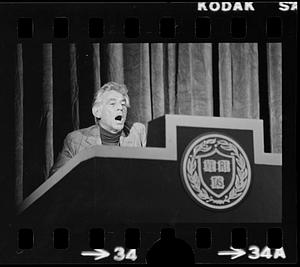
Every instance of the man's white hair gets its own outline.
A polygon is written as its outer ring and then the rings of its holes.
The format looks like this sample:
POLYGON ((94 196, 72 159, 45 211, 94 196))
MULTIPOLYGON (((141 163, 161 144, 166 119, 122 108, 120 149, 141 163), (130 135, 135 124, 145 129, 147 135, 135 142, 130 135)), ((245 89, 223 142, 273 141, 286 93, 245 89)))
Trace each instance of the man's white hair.
POLYGON ((129 107, 130 107, 130 103, 128 94, 128 90, 125 84, 121 84, 114 82, 109 82, 105 84, 95 92, 93 104, 93 106, 98 103, 102 101, 103 99, 102 97, 105 92, 114 90, 120 93, 124 96, 126 102, 126 106, 129 107))

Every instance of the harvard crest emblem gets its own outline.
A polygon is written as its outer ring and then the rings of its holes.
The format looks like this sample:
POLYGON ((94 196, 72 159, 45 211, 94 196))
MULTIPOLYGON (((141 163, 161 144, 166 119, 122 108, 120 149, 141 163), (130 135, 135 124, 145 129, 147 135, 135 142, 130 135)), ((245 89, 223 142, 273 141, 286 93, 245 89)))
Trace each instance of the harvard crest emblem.
POLYGON ((206 207, 214 209, 225 209, 233 207, 243 199, 247 193, 251 182, 251 167, 247 156, 243 149, 233 139, 221 134, 210 134, 194 139, 187 147, 183 155, 181 168, 182 172, 182 179, 187 190, 196 201, 206 207))

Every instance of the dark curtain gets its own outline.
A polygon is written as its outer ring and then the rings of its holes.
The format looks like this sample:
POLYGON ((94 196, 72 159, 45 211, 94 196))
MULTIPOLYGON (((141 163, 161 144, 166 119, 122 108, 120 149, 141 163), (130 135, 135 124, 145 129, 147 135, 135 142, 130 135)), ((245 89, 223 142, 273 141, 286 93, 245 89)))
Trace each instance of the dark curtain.
POLYGON ((258 48, 256 43, 247 43, 243 44, 237 43, 226 44, 219 44, 219 63, 220 111, 220 115, 226 117, 254 118, 259 119, 260 118, 259 95, 258 72, 259 65, 258 62, 258 48))
POLYGON ((267 119, 269 126, 267 136, 271 145, 271 151, 266 152, 281 153, 282 123, 282 109, 281 105, 282 91, 281 43, 270 43, 266 45, 267 66, 260 66, 258 43, 220 43, 214 52, 212 43, 180 43, 96 44, 73 44, 54 44, 30 45, 18 44, 16 48, 15 123, 16 136, 15 152, 17 196, 18 201, 30 193, 45 180, 62 146, 63 140, 67 133, 76 129, 90 126, 94 121, 91 110, 94 91, 109 80, 127 84, 129 91, 131 106, 128 116, 129 120, 145 123, 165 114, 182 114, 208 116, 214 116, 217 103, 219 116, 246 118, 267 119), (260 88, 259 83, 259 68, 267 67, 267 88, 260 88), (261 89, 268 94, 267 106, 261 106, 260 95, 261 89), (267 110, 268 116, 264 118, 261 109, 267 110), (219 58, 212 58, 216 53, 219 58))
POLYGON ((281 43, 268 43, 267 46, 267 52, 268 74, 268 92, 269 100, 270 120, 270 125, 271 147, 271 151, 275 153, 282 153, 282 57, 281 43))

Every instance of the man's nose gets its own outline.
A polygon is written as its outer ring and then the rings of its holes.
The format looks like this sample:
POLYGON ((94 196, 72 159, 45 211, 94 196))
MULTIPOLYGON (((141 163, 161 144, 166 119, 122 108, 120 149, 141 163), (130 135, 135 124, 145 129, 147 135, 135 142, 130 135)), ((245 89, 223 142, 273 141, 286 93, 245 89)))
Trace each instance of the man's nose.
POLYGON ((123 110, 123 108, 122 104, 118 103, 120 104, 116 104, 118 105, 116 106, 117 110, 123 110))

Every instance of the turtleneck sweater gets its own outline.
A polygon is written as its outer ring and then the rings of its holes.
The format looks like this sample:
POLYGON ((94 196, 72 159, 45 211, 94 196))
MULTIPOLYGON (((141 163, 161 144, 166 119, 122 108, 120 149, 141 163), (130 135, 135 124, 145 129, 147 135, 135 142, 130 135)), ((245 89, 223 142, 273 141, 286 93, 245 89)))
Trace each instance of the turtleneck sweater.
POLYGON ((100 129, 100 137, 103 145, 119 146, 120 138, 122 131, 121 131, 117 133, 112 133, 108 131, 99 125, 100 129))

